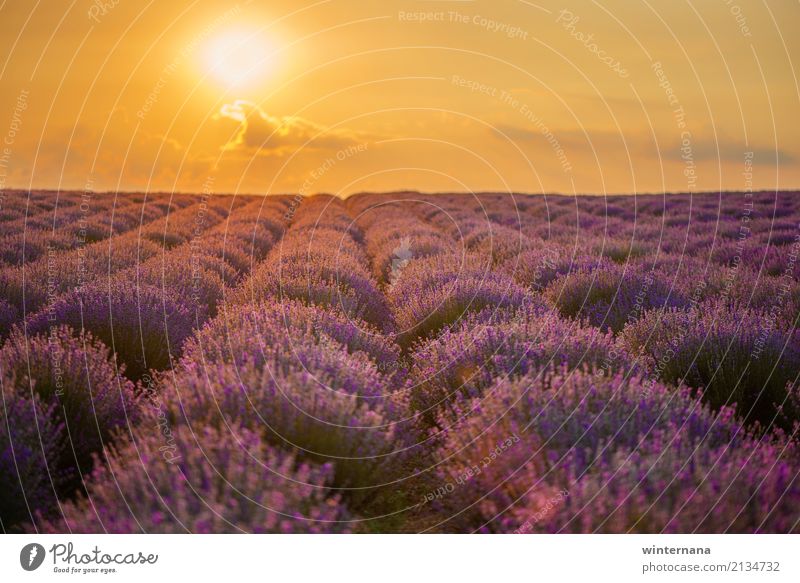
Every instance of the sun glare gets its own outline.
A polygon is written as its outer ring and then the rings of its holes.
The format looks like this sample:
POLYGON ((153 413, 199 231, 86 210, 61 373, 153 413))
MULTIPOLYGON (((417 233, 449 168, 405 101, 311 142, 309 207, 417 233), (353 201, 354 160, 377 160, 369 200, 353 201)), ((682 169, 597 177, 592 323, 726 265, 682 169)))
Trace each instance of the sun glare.
POLYGON ((209 77, 229 87, 240 87, 257 83, 262 80, 272 70, 272 64, 274 48, 260 32, 249 30, 230 30, 211 39, 205 51, 205 67, 209 77))

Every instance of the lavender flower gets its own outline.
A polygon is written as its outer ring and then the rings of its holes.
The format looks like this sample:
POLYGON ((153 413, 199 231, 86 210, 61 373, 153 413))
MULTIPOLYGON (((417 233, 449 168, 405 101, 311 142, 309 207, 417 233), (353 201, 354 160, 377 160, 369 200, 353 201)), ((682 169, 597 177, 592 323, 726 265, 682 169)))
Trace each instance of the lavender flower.
POLYGON ((626 323, 637 320, 645 311, 653 308, 682 306, 687 304, 687 300, 657 273, 632 266, 615 266, 600 270, 581 271, 570 273, 552 282, 545 292, 546 296, 560 312, 565 317, 585 319, 590 323, 605 330, 620 331, 626 323))
POLYGON ((89 479, 87 498, 63 504, 63 518, 43 523, 43 532, 104 533, 302 533, 347 532, 350 528, 351 515, 328 488, 332 474, 332 465, 319 465, 297 462, 294 455, 265 445, 255 433, 235 426, 226 429, 181 427, 175 431, 169 444, 165 443, 162 435, 144 429, 137 431, 132 444, 107 451, 108 467, 98 466, 89 479))
POLYGON ((149 286, 136 287, 125 281, 113 280, 107 284, 96 284, 59 298, 48 308, 30 317, 26 323, 27 333, 33 335, 43 333, 55 323, 68 325, 74 329, 88 331, 114 350, 118 359, 126 364, 127 373, 131 379, 139 379, 148 368, 163 369, 169 366, 173 357, 179 356, 183 341, 190 336, 195 322, 195 317, 190 308, 170 292, 149 286))
POLYGON ((615 346, 613 337, 596 329, 558 318, 555 314, 532 310, 518 312, 510 322, 480 325, 469 319, 456 331, 447 330, 434 340, 420 346, 412 356, 413 406, 429 414, 446 405, 448 401, 478 397, 499 377, 516 377, 549 368, 588 369, 598 374, 609 374, 628 369, 630 360, 623 350, 615 346))
POLYGON ((55 403, 45 407, 36 395, 27 395, 13 390, 15 379, 4 368, 0 368, 0 395, 3 399, 0 403, 0 490, 3 494, 0 498, 0 526, 4 532, 15 532, 24 523, 33 521, 37 514, 51 516, 57 508, 56 491, 61 488, 67 476, 60 470, 58 461, 64 452, 65 428, 54 420, 55 403))
POLYGON ((739 414, 750 421, 758 421, 767 427, 779 421, 788 428, 799 418, 789 402, 789 384, 795 381, 800 365, 800 333, 787 328, 764 313, 749 311, 731 312, 723 304, 703 309, 656 311, 647 314, 639 321, 625 328, 621 338, 623 344, 632 352, 640 352, 645 356, 644 363, 655 375, 667 382, 675 384, 682 383, 703 390, 703 396, 712 406, 735 405, 739 414))
POLYGON ((124 368, 119 370, 109 355, 109 349, 89 334, 76 334, 68 327, 55 327, 45 335, 27 338, 16 329, 0 351, 0 368, 13 374, 15 390, 21 394, 34 394, 44 403, 52 406, 53 426, 64 426, 67 437, 66 447, 56 469, 76 477, 91 470, 92 454, 100 451, 115 430, 134 422, 138 417, 133 384, 122 375, 124 368))
POLYGON ((236 362, 251 351, 274 350, 276 346, 284 347, 290 352, 285 356, 290 357, 292 348, 291 339, 300 340, 313 337, 320 343, 328 340, 338 342, 350 353, 364 352, 373 359, 379 370, 389 372, 399 369, 399 350, 386 335, 368 323, 347 317, 336 310, 307 305, 299 301, 288 300, 280 303, 271 303, 231 305, 195 334, 187 343, 184 349, 184 358, 198 362, 236 362))
POLYGON ((414 261, 404 269, 399 279, 387 293, 399 329, 398 342, 405 347, 410 347, 414 342, 430 338, 445 327, 458 324, 460 320, 471 313, 519 308, 534 305, 538 302, 506 276, 484 269, 485 260, 469 255, 462 264, 458 257, 432 257, 414 261))
POLYGON ((4 300, 0 299, 0 341, 10 332, 11 327, 18 319, 18 312, 14 306, 4 300))

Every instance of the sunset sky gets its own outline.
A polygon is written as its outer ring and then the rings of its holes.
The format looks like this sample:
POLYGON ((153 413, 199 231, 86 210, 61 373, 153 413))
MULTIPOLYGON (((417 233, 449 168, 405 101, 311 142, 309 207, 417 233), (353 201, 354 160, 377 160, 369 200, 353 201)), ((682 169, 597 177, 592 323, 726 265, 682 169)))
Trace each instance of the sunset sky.
POLYGON ((1 187, 147 191, 200 191, 205 183, 215 192, 294 193, 418 190, 613 193, 800 188, 800 95, 796 67, 800 66, 800 4, 796 1, 703 0, 666 2, 627 0, 552 2, 546 0, 424 1, 277 0, 248 2, 18 1, 0 3, 0 80, 1 187))

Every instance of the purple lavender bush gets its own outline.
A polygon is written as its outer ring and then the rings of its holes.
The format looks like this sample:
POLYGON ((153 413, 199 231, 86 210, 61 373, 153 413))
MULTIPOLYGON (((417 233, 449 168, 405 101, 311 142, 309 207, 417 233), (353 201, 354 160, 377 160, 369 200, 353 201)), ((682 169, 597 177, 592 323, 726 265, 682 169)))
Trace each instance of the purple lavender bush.
POLYGON ((196 249, 197 255, 205 266, 216 265, 215 271, 220 274, 228 285, 234 284, 239 273, 245 273, 249 271, 253 263, 258 260, 252 253, 248 252, 250 247, 246 237, 247 231, 238 232, 217 232, 204 237, 196 249), (216 260, 211 263, 210 259, 216 260))
POLYGON ((393 398, 385 378, 378 371, 374 362, 363 353, 348 354, 344 346, 330 339, 284 337, 278 343, 253 346, 247 335, 233 337, 232 351, 237 359, 232 363, 214 360, 214 349, 203 361, 185 360, 175 378, 169 375, 162 396, 176 422, 184 422, 193 426, 234 422, 262 432, 265 439, 314 460, 335 463, 337 486, 358 487, 379 485, 393 474, 392 465, 403 456, 392 453, 405 448, 402 438, 395 435, 395 420, 399 420, 403 409, 393 398))
POLYGON ((87 481, 87 497, 62 505, 62 518, 43 522, 42 531, 52 533, 339 533, 351 530, 351 514, 328 487, 332 476, 332 466, 297 462, 294 455, 264 444, 256 433, 237 427, 218 429, 211 427, 192 429, 183 425, 171 432, 168 437, 148 426, 138 430, 131 445, 107 450, 108 466, 98 466, 87 481))
POLYGON ((75 476, 65 476, 59 468, 59 461, 65 448, 65 431, 63 425, 57 423, 53 414, 57 407, 55 403, 45 406, 36 394, 25 394, 15 390, 15 378, 4 369, 0 368, 0 451, 0 490, 3 494, 0 498, 0 531, 6 533, 19 531, 24 523, 37 524, 36 516, 52 516, 57 508, 57 491, 61 490, 65 480, 75 476))
POLYGON ((12 326, 18 319, 18 312, 16 308, 5 300, 0 299, 0 340, 6 337, 10 331, 12 326))
POLYGON ((797 432, 800 427, 800 282, 800 195, 777 192, 604 196, 415 193, 297 196, 117 194, 92 197, 89 215, 79 192, 8 191, 0 211, 0 378, 0 529, 9 532, 644 532, 796 532, 800 502, 797 432))
POLYGON ((359 223, 365 231, 366 248, 372 258, 373 272, 377 281, 383 284, 391 283, 399 274, 412 258, 422 258, 452 252, 454 247, 451 239, 436 229, 419 221, 413 217, 397 216, 394 207, 378 207, 362 217, 359 223))
POLYGON ((396 282, 386 291, 399 329, 398 343, 405 348, 409 348, 416 342, 433 337, 445 327, 456 325, 469 314, 481 312, 489 314, 499 311, 534 306, 541 303, 516 284, 510 277, 491 271, 483 258, 472 256, 459 257, 445 256, 415 260, 404 269, 396 282))
POLYGON ((471 252, 479 255, 491 257, 493 264, 500 265, 530 250, 539 248, 544 241, 531 238, 520 230, 500 225, 495 225, 483 223, 478 223, 477 228, 464 239, 464 244, 471 252))
POLYGON ((485 324, 468 317, 459 329, 446 331, 433 340, 419 346, 411 357, 412 405, 427 415, 449 407, 450 402, 478 397, 500 377, 516 377, 550 368, 587 369, 597 374, 612 374, 630 367, 630 360, 624 351, 616 346, 611 335, 573 321, 565 320, 552 313, 535 310, 522 310, 507 322, 485 324))
POLYGON ((800 515, 800 486, 797 482, 798 453, 795 443, 779 438, 758 439, 751 436, 737 443, 712 446, 685 439, 680 435, 659 432, 653 434, 632 450, 609 450, 587 471, 573 470, 571 461, 578 454, 571 454, 566 461, 565 502, 544 513, 531 529, 539 532, 624 533, 795 533, 800 515))
MULTIPOLYGON (((184 348, 184 358, 198 362, 237 362, 254 350, 272 350, 275 345, 284 345, 285 339, 314 337, 319 343, 327 339, 340 343, 350 353, 366 353, 375 363, 379 371, 386 373, 401 369, 399 349, 389 338, 374 326, 366 322, 348 317, 334 309, 308 305, 295 299, 282 302, 265 302, 258 304, 230 305, 189 339, 184 348)), ((291 344, 287 344, 287 350, 291 351, 291 344)))
POLYGON ((334 308, 352 318, 362 319, 382 327, 390 326, 391 322, 387 315, 386 301, 375 285, 369 273, 353 259, 343 255, 335 258, 321 254, 315 257, 285 261, 281 258, 269 259, 254 272, 252 276, 241 285, 232 298, 233 303, 249 302, 299 300, 309 305, 334 308))
POLYGON ((17 328, 0 350, 0 368, 14 374, 14 390, 23 395, 35 394, 42 403, 53 404, 53 425, 65 427, 66 446, 55 470, 77 477, 91 470, 92 454, 100 451, 114 431, 136 421, 138 414, 133 384, 123 375, 124 367, 119 368, 110 356, 109 349, 89 333, 79 334, 64 326, 58 326, 41 335, 27 337, 17 328))
POLYGON ((202 256, 182 247, 180 252, 174 251, 163 258, 156 258, 139 267, 135 272, 126 272, 120 276, 135 281, 140 285, 153 287, 182 298, 184 304, 194 312, 199 322, 203 322, 207 317, 215 315, 217 305, 222 299, 224 284, 222 277, 213 271, 206 269, 201 261, 202 256))
POLYGON ((608 262, 596 256, 578 254, 576 250, 564 245, 548 242, 509 258, 500 266, 503 271, 513 276, 519 284, 540 292, 558 277, 574 271, 589 271, 607 266, 608 262))
POLYGON ((355 240, 350 232, 331 227, 303 228, 294 225, 280 240, 275 254, 288 261, 294 258, 301 259, 306 256, 320 256, 326 259, 330 259, 334 265, 339 257, 344 261, 349 258, 363 266, 367 264, 367 258, 362 244, 355 240))
POLYGON ((545 295, 562 316, 570 318, 584 319, 592 325, 618 333, 628 322, 635 321, 646 311, 653 308, 683 306, 688 302, 673 286, 655 271, 631 266, 615 266, 602 269, 573 272, 553 281, 545 291, 545 295))
POLYGON ((639 377, 599 377, 573 371, 499 382, 484 398, 463 408, 462 421, 448 428, 440 455, 443 471, 452 474, 447 457, 463 458, 485 439, 483 435, 518 437, 523 447, 503 447, 478 467, 480 479, 467 482, 467 487, 455 488, 448 509, 452 516, 471 515, 471 520, 457 529, 505 532, 693 532, 757 531, 780 532, 788 530, 798 516, 796 501, 800 488, 793 480, 798 457, 793 445, 781 434, 760 438, 750 434, 727 407, 715 414, 685 390, 677 391, 639 377), (752 503, 758 511, 749 512, 752 503))
POLYGON ((44 333, 54 324, 65 324, 79 331, 87 331, 114 350, 118 360, 126 365, 126 374, 133 380, 139 379, 149 368, 160 370, 169 367, 173 358, 178 357, 184 340, 190 336, 197 321, 196 315, 177 295, 165 290, 150 286, 137 286, 124 279, 116 279, 106 283, 88 286, 70 294, 59 297, 45 309, 30 317, 25 323, 27 334, 32 335, 44 333))
POLYGON ((703 398, 714 407, 734 404, 739 415, 751 422, 757 422, 766 427, 779 423, 789 430, 800 417, 791 400, 790 389, 800 372, 800 333, 764 313, 750 310, 733 312, 720 305, 706 305, 702 309, 654 311, 624 329, 620 341, 630 352, 643 354, 643 362, 654 375, 669 383, 676 384, 684 383, 702 391, 703 398))

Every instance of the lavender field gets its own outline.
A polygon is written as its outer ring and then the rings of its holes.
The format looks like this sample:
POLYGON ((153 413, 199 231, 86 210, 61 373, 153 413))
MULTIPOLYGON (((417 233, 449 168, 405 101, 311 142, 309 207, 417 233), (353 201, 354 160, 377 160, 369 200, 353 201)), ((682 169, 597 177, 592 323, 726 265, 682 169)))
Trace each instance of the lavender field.
POLYGON ((800 531, 800 455, 798 451, 800 350, 800 192, 593 197, 392 193, 338 197, 98 194, 6 192, 0 226, 0 519, 3 532, 84 533, 352 532, 559 533, 784 533, 800 531))

